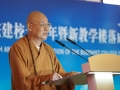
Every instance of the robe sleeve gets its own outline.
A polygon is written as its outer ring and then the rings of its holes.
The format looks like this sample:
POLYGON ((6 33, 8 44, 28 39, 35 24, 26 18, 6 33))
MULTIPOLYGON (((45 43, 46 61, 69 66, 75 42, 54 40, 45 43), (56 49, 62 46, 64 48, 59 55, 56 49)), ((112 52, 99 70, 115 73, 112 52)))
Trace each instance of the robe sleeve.
POLYGON ((64 77, 72 75, 73 75, 77 72, 70 72, 66 73, 66 72, 63 68, 60 62, 56 56, 55 52, 54 51, 50 45, 49 47, 49 45, 45 43, 44 43, 46 47, 47 45, 47 50, 48 49, 50 54, 51 54, 54 64, 54 68, 55 72, 56 72, 63 76, 64 77))
MULTIPOLYGON (((51 47, 50 48, 48 44, 49 49, 48 47, 49 51, 52 51, 49 53, 53 56, 54 62, 54 66, 55 72, 59 73, 62 77, 65 77, 70 76, 75 74, 77 72, 70 72, 66 73, 66 72, 63 68, 56 56, 52 48, 51 47)), ((58 86, 60 85, 56 86, 58 90, 74 90, 75 86, 73 82, 70 80, 69 79, 68 83, 66 83, 62 85, 58 86)))
POLYGON ((52 51, 50 53, 54 61, 52 62, 54 62, 54 66, 55 72, 56 72, 63 76, 64 77, 72 75, 73 75, 77 72, 70 72, 66 73, 66 72, 63 68, 61 64, 55 54, 54 49, 53 51, 52 47, 50 47, 47 45, 49 47, 49 51, 52 51))
POLYGON ((66 73, 66 72, 63 68, 61 64, 56 56, 56 55, 52 47, 45 43, 44 44, 46 48, 47 48, 49 53, 50 53, 50 56, 52 60, 54 71, 58 73, 66 73))
POLYGON ((25 64, 25 59, 24 55, 19 46, 15 45, 17 46, 14 45, 10 50, 9 55, 10 64, 12 73, 12 79, 14 86, 17 90, 34 90, 31 88, 38 87, 43 83, 41 82, 45 82, 50 80, 52 76, 52 74, 38 76, 32 75, 31 74, 25 64))

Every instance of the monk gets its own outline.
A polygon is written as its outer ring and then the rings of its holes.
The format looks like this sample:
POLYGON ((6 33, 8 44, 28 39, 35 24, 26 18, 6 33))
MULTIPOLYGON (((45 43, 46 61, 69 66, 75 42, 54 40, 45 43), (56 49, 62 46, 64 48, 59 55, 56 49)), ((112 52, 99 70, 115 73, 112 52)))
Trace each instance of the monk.
POLYGON ((47 37, 51 25, 49 22, 46 16, 42 13, 38 11, 33 11, 28 15, 27 22, 28 34, 25 36, 21 38, 12 45, 10 50, 9 53, 9 58, 11 69, 12 76, 11 74, 12 82, 12 90, 74 90, 74 84, 72 85, 67 84, 59 86, 55 86, 54 84, 45 84, 44 86, 43 82, 48 82, 60 79, 60 78, 76 74, 72 72, 68 73, 65 72, 65 71, 62 67, 55 54, 51 46, 42 41, 48 38, 47 37))

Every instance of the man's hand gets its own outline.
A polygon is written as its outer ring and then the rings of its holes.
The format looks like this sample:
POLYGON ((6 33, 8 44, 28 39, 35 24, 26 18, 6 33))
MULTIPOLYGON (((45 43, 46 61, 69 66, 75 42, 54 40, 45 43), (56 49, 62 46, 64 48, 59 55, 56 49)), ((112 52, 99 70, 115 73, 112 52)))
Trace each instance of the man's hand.
POLYGON ((81 73, 79 72, 75 72, 74 75, 79 74, 81 73))
POLYGON ((52 80, 52 81, 57 80, 62 78, 63 77, 59 74, 55 72, 53 75, 52 80))

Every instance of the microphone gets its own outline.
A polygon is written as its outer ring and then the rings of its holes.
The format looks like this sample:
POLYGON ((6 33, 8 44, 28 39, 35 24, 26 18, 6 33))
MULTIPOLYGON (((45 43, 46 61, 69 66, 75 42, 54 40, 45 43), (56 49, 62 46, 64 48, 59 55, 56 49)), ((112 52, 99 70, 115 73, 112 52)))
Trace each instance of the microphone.
POLYGON ((88 60, 78 54, 69 48, 64 44, 61 42, 57 40, 55 40, 56 42, 62 46, 67 48, 68 49, 82 58, 88 62, 88 60))
POLYGON ((92 55, 83 48, 80 46, 75 42, 68 38, 66 38, 67 40, 73 44, 78 46, 78 47, 82 49, 86 52, 91 56, 94 56, 92 55))

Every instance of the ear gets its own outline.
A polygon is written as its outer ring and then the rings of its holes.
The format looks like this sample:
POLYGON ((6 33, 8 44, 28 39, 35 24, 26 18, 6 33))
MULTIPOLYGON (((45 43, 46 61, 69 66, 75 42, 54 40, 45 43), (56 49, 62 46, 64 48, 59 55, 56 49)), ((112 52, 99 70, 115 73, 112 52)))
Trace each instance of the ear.
POLYGON ((27 25, 28 31, 32 31, 31 26, 33 25, 31 23, 27 23, 27 25))

